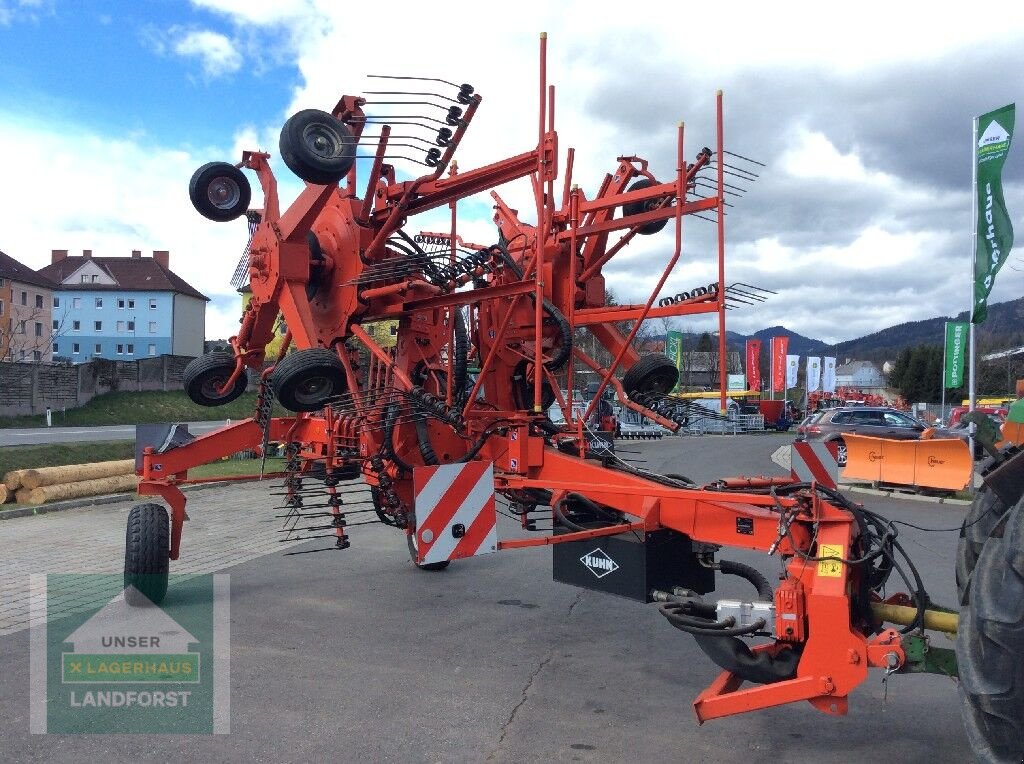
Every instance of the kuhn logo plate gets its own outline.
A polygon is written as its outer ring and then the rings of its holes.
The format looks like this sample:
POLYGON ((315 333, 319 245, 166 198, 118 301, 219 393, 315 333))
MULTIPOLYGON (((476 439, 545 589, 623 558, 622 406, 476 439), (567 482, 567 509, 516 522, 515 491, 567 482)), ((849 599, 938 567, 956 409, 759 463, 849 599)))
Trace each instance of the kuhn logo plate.
POLYGON ((580 562, 592 573, 599 579, 604 577, 618 570, 620 566, 600 548, 596 548, 591 552, 586 554, 580 558, 580 562))

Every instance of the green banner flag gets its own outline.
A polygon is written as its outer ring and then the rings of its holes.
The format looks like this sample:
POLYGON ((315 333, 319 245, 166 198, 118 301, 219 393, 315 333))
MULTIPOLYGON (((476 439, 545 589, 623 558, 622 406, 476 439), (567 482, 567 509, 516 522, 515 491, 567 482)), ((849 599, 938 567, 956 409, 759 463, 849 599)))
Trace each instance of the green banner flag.
MULTIPOLYGON (((666 332, 666 354, 673 362, 678 370, 682 372, 682 332, 671 330, 666 332)), ((675 390, 678 391, 679 387, 678 381, 675 390)), ((680 372, 680 377, 679 381, 682 381, 682 375, 680 372)))
POLYGON ((945 322, 945 354, 944 387, 948 389, 961 387, 963 383, 964 363, 964 352, 967 342, 967 332, 968 324, 964 322, 945 322))
POLYGON ((1005 205, 1001 181, 1002 169, 1010 147, 1015 119, 1015 105, 1011 104, 978 117, 977 142, 975 149, 976 173, 977 235, 974 265, 974 301, 971 322, 977 324, 983 323, 987 316, 987 301, 996 275, 1007 258, 1013 244, 1013 230, 1005 205))

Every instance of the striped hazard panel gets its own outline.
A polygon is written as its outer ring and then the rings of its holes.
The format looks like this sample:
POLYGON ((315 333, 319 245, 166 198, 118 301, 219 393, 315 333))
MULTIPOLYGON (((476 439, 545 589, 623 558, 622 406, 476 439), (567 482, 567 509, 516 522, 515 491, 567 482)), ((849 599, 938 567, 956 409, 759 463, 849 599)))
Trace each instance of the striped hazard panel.
POLYGON ((827 443, 819 441, 797 441, 791 447, 791 474, 794 479, 803 482, 816 482, 826 487, 836 489, 838 482, 838 465, 833 443, 827 443))
POLYGON ((415 515, 416 519, 415 543, 418 563, 424 564, 464 558, 496 551, 497 545, 493 463, 474 461, 469 463, 422 467, 415 468, 413 474, 415 515))

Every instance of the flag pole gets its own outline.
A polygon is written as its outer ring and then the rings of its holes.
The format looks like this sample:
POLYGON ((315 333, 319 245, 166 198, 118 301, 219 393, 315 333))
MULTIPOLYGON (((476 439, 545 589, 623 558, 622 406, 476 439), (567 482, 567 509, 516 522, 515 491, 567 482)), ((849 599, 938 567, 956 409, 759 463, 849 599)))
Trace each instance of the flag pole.
MULTIPOLYGON (((976 406, 976 389, 975 366, 976 362, 975 329, 973 311, 975 300, 976 261, 977 249, 978 210, 977 193, 977 156, 979 117, 974 117, 972 124, 972 244, 971 269, 969 282, 971 290, 971 299, 968 310, 969 336, 969 411, 974 411, 976 406)), ((969 452, 973 458, 975 446, 974 440, 975 424, 968 424, 968 440, 969 452)), ((969 490, 973 490, 973 480, 969 490)))
POLYGON ((944 322, 943 347, 943 354, 942 373, 940 377, 941 399, 940 420, 944 425, 946 424, 945 411, 945 403, 946 389, 945 385, 946 377, 947 352, 948 322, 944 322))

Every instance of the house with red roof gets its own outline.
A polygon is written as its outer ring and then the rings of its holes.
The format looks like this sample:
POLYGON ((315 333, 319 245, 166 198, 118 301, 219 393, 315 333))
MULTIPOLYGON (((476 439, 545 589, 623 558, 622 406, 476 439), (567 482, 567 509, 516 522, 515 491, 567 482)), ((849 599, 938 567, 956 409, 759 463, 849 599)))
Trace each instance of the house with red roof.
POLYGON ((52 250, 51 264, 39 270, 39 274, 56 284, 53 299, 53 324, 61 328, 52 345, 53 357, 79 362, 97 358, 128 360, 163 355, 202 356, 205 337, 205 309, 209 299, 169 269, 170 252, 163 250, 154 250, 151 257, 144 257, 140 250, 133 251, 130 257, 94 257, 91 250, 84 250, 82 256, 72 256, 65 250, 52 250))

